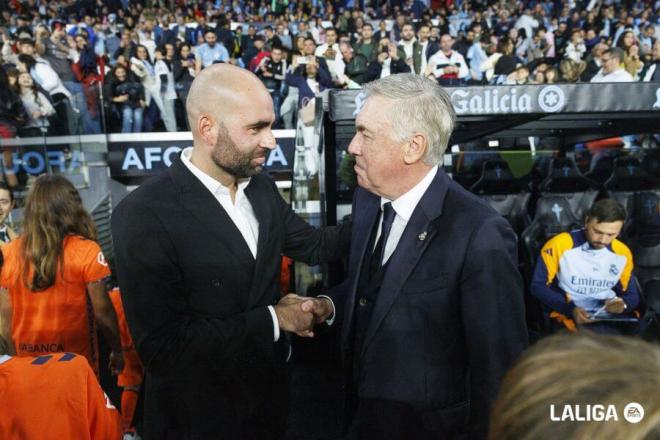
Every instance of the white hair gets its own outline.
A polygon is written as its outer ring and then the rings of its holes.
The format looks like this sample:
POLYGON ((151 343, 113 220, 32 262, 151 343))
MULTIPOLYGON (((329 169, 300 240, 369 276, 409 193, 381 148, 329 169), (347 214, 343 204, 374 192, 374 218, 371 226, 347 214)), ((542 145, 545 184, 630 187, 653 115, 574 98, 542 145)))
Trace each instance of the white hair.
POLYGON ((381 96, 396 102, 391 108, 390 118, 396 142, 404 142, 412 137, 416 133, 420 133, 426 136, 428 143, 428 148, 424 158, 425 163, 432 166, 440 164, 447 146, 455 124, 455 112, 448 93, 434 81, 418 75, 408 73, 391 75, 364 85, 367 99, 372 96, 381 96))

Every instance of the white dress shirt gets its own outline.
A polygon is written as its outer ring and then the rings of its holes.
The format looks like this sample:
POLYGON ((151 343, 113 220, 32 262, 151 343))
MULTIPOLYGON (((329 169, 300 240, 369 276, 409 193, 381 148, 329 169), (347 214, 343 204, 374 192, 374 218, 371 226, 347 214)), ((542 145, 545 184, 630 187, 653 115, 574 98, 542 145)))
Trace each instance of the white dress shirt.
MULTIPOLYGON (((434 166, 421 181, 410 190, 393 201, 381 197, 380 205, 382 214, 385 203, 391 202, 395 213, 395 217, 384 249, 382 264, 385 264, 394 252, 403 234, 408 222, 419 202, 432 182, 438 171, 438 166, 434 166)), ((328 299, 332 305, 332 312, 328 320, 326 321, 327 325, 332 325, 335 318, 335 307, 332 299, 324 295, 317 296, 328 299)), ((380 237, 382 228, 382 215, 381 213, 377 234, 373 244, 374 249, 380 237)))
MULTIPOLYGON (((384 246, 383 259, 382 264, 385 264, 394 252, 415 209, 436 175, 438 170, 438 166, 434 166, 420 182, 407 192, 396 199, 392 201, 381 197, 381 211, 385 203, 391 202, 395 213, 395 217, 387 241, 384 246)), ((375 246, 381 234, 382 226, 382 213, 374 245, 375 246)))
POLYGON ((633 82, 634 80, 632 76, 626 71, 622 68, 608 74, 605 73, 602 68, 601 68, 597 74, 592 78, 590 82, 594 83, 615 82, 633 82))
MULTIPOLYGON (((190 158, 192 153, 193 147, 188 147, 183 150, 181 157, 182 162, 190 171, 211 193, 220 204, 240 232, 255 259, 257 255, 257 247, 259 232, 259 223, 251 204, 244 191, 250 181, 250 178, 240 180, 238 183, 234 201, 232 201, 230 189, 202 171, 191 162, 190 158)), ((275 312, 272 306, 268 306, 268 308, 273 320, 274 330, 274 340, 278 341, 280 336, 279 323, 275 312)))

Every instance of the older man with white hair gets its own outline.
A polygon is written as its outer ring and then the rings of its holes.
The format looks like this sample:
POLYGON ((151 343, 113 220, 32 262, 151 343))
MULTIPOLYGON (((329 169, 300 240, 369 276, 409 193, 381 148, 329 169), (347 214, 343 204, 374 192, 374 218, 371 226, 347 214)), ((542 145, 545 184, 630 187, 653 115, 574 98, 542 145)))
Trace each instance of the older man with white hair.
POLYGON ((508 223, 490 207, 450 179, 440 166, 456 119, 448 94, 432 80, 412 74, 397 74, 364 85, 366 100, 356 119, 356 133, 347 150, 355 156, 358 183, 353 204, 353 225, 348 280, 330 296, 335 303, 318 299, 317 322, 327 319, 333 313, 342 318, 342 356, 348 371, 349 397, 346 408, 352 419, 348 439, 421 439, 485 437, 490 406, 496 395, 501 377, 527 345, 522 281, 517 269, 517 238, 508 223))

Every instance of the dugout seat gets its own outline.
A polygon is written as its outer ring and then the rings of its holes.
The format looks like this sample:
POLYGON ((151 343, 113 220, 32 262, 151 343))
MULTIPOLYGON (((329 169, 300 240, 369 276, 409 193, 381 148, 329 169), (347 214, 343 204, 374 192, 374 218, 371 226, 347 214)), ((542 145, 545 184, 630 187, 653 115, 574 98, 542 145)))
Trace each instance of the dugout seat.
POLYGON ((505 218, 507 219, 516 233, 520 234, 529 223, 528 205, 531 194, 525 190, 525 186, 517 179, 513 175, 507 162, 500 159, 486 161, 483 165, 481 178, 469 189, 482 198, 505 218))

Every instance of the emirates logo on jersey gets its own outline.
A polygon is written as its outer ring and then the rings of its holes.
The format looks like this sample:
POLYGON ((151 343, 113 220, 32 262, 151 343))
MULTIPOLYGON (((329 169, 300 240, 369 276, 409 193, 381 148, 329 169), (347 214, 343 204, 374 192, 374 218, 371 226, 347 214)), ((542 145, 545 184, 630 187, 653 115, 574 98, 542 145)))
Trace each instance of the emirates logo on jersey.
POLYGON ((108 265, 108 264, 102 252, 99 252, 97 256, 97 260, 100 265, 107 267, 108 265))

